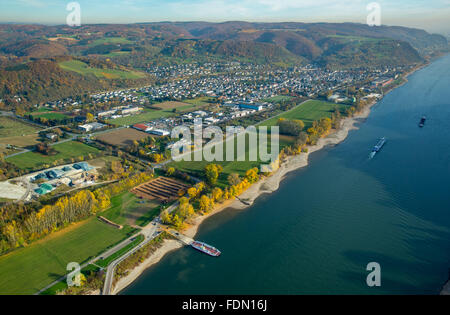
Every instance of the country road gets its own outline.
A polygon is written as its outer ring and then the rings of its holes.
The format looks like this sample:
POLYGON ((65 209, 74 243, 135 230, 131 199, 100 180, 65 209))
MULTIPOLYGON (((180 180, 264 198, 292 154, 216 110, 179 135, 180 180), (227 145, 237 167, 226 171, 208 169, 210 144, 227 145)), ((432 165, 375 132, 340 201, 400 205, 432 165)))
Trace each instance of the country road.
POLYGON ((156 218, 145 227, 143 228, 141 232, 136 235, 142 234, 145 238, 144 241, 134 248, 112 262, 108 265, 103 289, 102 291, 102 295, 111 295, 111 291, 114 278, 115 268, 124 260, 137 251, 143 247, 157 236, 158 236, 160 232, 157 232, 159 226, 156 218))

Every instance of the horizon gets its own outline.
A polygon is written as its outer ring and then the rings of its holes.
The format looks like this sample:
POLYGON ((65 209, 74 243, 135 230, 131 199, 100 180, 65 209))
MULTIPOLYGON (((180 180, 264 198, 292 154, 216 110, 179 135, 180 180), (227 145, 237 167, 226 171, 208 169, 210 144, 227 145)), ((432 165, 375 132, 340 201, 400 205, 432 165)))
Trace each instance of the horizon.
MULTIPOLYGON (((156 0, 151 1, 139 0, 112 0, 106 5, 97 0, 90 1, 80 0, 81 14, 81 24, 126 24, 194 22, 223 23, 227 22, 274 23, 294 22, 299 23, 366 23, 366 17, 371 12, 367 10, 367 5, 374 1, 352 0, 305 0, 301 1, 291 0, 274 1, 270 0, 245 0, 241 2, 234 0, 229 1, 219 0, 208 1, 204 0, 172 0, 168 1, 156 0)), ((431 0, 426 3, 416 0, 407 2, 402 0, 388 1, 377 1, 381 8, 381 25, 386 26, 400 26, 425 30, 430 33, 439 33, 447 36, 450 35, 450 0, 431 0)), ((0 3, 0 24, 23 24, 64 25, 69 12, 65 6, 72 1, 10 0, 0 3)))

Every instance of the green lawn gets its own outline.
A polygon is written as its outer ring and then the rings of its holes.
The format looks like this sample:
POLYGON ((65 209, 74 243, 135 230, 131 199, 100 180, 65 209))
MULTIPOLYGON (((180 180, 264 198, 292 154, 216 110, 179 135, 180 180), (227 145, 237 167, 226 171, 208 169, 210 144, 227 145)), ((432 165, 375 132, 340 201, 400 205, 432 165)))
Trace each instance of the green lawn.
MULTIPOLYGON (((67 283, 66 281, 61 281, 44 291, 39 294, 42 295, 55 295, 59 292, 64 290, 68 288, 67 283)), ((81 270, 82 275, 83 273, 87 278, 92 271, 97 272, 100 268, 91 264, 81 270)))
POLYGON ((40 130, 39 128, 22 122, 17 120, 6 117, 0 116, 0 138, 12 137, 17 136, 21 136, 30 134, 35 133, 40 130))
POLYGON ((160 203, 157 201, 140 199, 130 192, 126 192, 111 198, 111 208, 101 214, 101 215, 118 224, 125 225, 135 224, 141 226, 143 226, 150 222, 154 218, 160 214, 160 203))
POLYGON ((305 124, 305 129, 310 127, 313 121, 319 120, 325 117, 331 117, 331 115, 334 111, 337 108, 344 112, 348 105, 337 104, 329 102, 316 100, 309 100, 292 109, 268 120, 258 125, 261 126, 272 126, 276 125, 279 118, 293 119, 297 119, 302 120, 305 124))
POLYGON ((279 103, 283 101, 288 101, 293 98, 291 96, 283 95, 278 95, 264 100, 264 101, 274 103, 279 103))
POLYGON ((59 153, 49 156, 43 155, 39 153, 33 152, 29 152, 8 158, 7 157, 7 161, 14 164, 18 167, 22 169, 31 169, 44 164, 50 164, 57 160, 71 158, 75 158, 80 156, 84 156, 90 153, 95 154, 99 152, 98 149, 82 143, 74 141, 70 141, 64 143, 58 144, 52 147, 59 153))
POLYGON ((138 235, 134 241, 133 241, 129 244, 121 249, 110 256, 104 259, 96 261, 95 264, 103 268, 106 268, 111 262, 120 257, 135 247, 139 244, 145 239, 144 235, 138 235))
POLYGON ((42 113, 44 114, 38 114, 33 116, 36 118, 45 118, 49 120, 63 120, 68 118, 70 117, 66 115, 61 113, 42 113))
POLYGON ((107 248, 112 246, 125 238, 132 232, 131 228, 126 227, 120 230, 101 222, 96 218, 92 218, 84 222, 79 226, 69 230, 59 232, 55 235, 51 235, 44 239, 28 246, 17 250, 0 258, 0 268, 1 272, 0 283, 0 294, 32 294, 36 292, 65 274, 66 270, 67 264, 71 262, 77 262, 81 264, 89 259, 98 255, 107 248))
POLYGON ((59 64, 62 69, 69 71, 73 71, 83 75, 92 74, 99 78, 116 79, 120 78, 121 79, 134 79, 141 78, 145 76, 143 73, 135 71, 126 71, 114 69, 109 69, 91 68, 85 63, 81 61, 77 60, 71 60, 67 61, 61 62, 59 64))

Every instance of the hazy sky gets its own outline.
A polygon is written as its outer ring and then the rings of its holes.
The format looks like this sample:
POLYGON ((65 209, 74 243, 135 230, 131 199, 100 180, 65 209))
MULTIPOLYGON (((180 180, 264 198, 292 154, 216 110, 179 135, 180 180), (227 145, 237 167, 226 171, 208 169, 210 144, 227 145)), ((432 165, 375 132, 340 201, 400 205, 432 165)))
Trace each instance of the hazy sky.
MULTIPOLYGON (((81 7, 81 13, 82 23, 127 23, 161 21, 221 21, 234 20, 257 21, 344 22, 344 21, 365 23, 368 12, 365 7, 371 2, 378 2, 381 6, 381 23, 388 25, 400 25, 423 28, 429 31, 450 34, 450 0, 381 0, 377 1, 369 0, 77 0, 81 7)), ((65 23, 67 14, 66 6, 71 0, 0 0, 0 22, 23 22, 61 24, 65 23)))

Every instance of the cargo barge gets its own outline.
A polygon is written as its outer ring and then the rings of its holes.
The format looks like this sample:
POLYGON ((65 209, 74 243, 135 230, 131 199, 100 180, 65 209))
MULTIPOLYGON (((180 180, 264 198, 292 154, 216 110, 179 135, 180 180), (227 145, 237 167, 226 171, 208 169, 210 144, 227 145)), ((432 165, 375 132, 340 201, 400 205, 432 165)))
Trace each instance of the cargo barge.
POLYGON ((374 146, 369 156, 371 158, 372 158, 379 152, 386 142, 386 138, 384 137, 380 139, 379 139, 378 143, 374 146))
POLYGON ((421 128, 423 128, 425 124, 426 118, 427 117, 423 116, 420 121, 419 126, 421 128))

